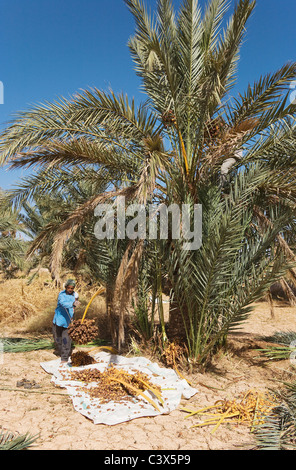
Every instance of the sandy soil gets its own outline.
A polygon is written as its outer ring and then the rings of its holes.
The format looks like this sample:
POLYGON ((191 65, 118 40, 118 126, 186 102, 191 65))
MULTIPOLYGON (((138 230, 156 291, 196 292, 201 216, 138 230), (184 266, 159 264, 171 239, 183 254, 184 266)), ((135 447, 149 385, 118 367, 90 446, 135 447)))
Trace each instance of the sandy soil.
POLYGON ((221 425, 213 434, 210 427, 196 428, 191 427, 197 423, 195 416, 190 418, 181 410, 182 406, 198 409, 205 406, 213 405, 217 400, 238 398, 242 392, 250 390, 265 390, 278 386, 277 379, 296 379, 289 360, 273 362, 267 361, 258 356, 257 348, 265 347, 266 343, 258 339, 258 335, 268 335, 277 331, 296 331, 296 308, 289 307, 286 303, 278 303, 275 309, 275 318, 271 318, 269 306, 264 303, 257 305, 255 311, 244 325, 240 333, 231 336, 229 347, 226 352, 220 353, 209 370, 202 372, 196 371, 186 377, 199 392, 189 400, 182 399, 179 408, 168 415, 163 415, 151 418, 139 418, 116 426, 96 425, 74 410, 71 399, 63 389, 58 389, 50 382, 51 378, 40 366, 40 362, 56 359, 51 350, 3 354, 0 366, 0 429, 21 433, 39 434, 33 449, 41 450, 177 450, 181 451, 198 450, 235 450, 245 448, 252 449, 253 439, 248 425, 221 425), (37 389, 27 390, 16 387, 17 381, 23 379, 34 380, 41 386, 37 389))

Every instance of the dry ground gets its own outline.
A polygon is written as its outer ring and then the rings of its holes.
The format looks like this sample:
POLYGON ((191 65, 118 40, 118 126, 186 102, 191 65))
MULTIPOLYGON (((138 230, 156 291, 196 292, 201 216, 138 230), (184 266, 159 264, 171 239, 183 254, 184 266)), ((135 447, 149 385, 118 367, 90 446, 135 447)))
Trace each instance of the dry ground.
POLYGON ((295 319, 296 309, 283 302, 277 304, 275 310, 275 318, 271 318, 268 304, 259 303, 239 334, 232 335, 227 351, 218 355, 210 369, 205 372, 196 371, 186 377, 199 392, 189 400, 183 399, 178 409, 168 415, 162 415, 151 418, 139 418, 116 426, 96 425, 73 409, 71 400, 64 390, 56 388, 50 382, 51 378, 40 366, 40 362, 56 359, 51 350, 35 351, 23 353, 4 353, 0 365, 0 430, 8 430, 12 432, 38 434, 38 438, 33 449, 42 450, 156 450, 235 450, 245 448, 252 448, 253 438, 247 425, 221 425, 214 434, 210 427, 192 428, 197 422, 195 417, 187 418, 181 407, 200 408, 214 404, 216 400, 238 398, 242 392, 250 390, 265 390, 278 386, 277 380, 295 379, 294 371, 289 360, 273 362, 267 361, 258 356, 257 348, 265 347, 266 343, 259 340, 257 335, 268 335, 278 331, 296 331, 295 319), (36 381, 41 387, 33 390, 25 390, 16 387, 17 381, 25 378, 36 381))

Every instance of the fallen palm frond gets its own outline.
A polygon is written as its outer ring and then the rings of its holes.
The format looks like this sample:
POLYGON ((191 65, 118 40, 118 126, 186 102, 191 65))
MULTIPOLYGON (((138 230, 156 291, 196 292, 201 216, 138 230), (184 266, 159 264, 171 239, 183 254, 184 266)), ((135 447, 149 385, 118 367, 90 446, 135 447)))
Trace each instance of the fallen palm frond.
POLYGON ((261 349, 257 350, 264 356, 270 360, 283 360, 288 359, 292 355, 291 354, 296 352, 296 347, 292 348, 287 346, 276 346, 263 349, 261 349))
POLYGON ((279 404, 270 411, 270 413, 265 418, 263 423, 256 424, 254 427, 254 434, 257 444, 256 449, 261 450, 295 450, 296 446, 296 408, 295 404, 296 392, 296 382, 289 383, 283 382, 284 388, 274 392, 279 404))
POLYGON ((0 338, 0 346, 2 346, 3 352, 14 353, 45 349, 53 349, 54 345, 53 341, 46 339, 38 339, 16 338, 0 338))
POLYGON ((266 357, 270 360, 282 360, 289 359, 292 353, 295 354, 296 350, 296 333, 292 331, 288 331, 286 332, 276 332, 271 336, 265 336, 260 338, 266 341, 277 344, 277 346, 272 346, 264 348, 258 350, 262 355, 266 357))
POLYGON ((46 390, 26 389, 22 389, 18 387, 9 387, 0 385, 0 390, 7 391, 17 392, 26 393, 41 394, 56 395, 69 397, 69 394, 67 393, 58 392, 54 392, 51 390, 46 390))
POLYGON ((29 447, 36 441, 37 437, 38 436, 32 436, 28 433, 27 433, 23 435, 19 435, 8 431, 6 432, 1 431, 3 432, 0 432, 0 450, 20 450, 25 449, 29 447))
MULTIPOLYGON (((55 345, 53 341, 49 339, 19 338, 0 338, 0 347, 3 352, 8 353, 12 353, 25 352, 37 350, 48 349, 54 349, 55 345)), ((79 344, 79 347, 88 346, 86 347, 93 346, 93 348, 89 351, 96 351, 105 350, 115 354, 118 352, 113 348, 108 346, 100 345, 102 341, 98 340, 96 341, 92 341, 88 343, 83 345, 79 344)))
POLYGON ((296 332, 294 331, 279 331, 277 332, 276 332, 270 336, 261 336, 260 339, 265 340, 263 341, 275 343, 283 345, 290 345, 292 341, 296 341, 296 332))
POLYGON ((264 422, 265 417, 270 413, 272 409, 276 407, 278 403, 275 397, 270 393, 257 392, 250 389, 243 397, 240 401, 235 400, 220 400, 211 406, 197 410, 193 410, 186 408, 181 408, 181 410, 189 413, 185 418, 196 416, 199 418, 203 416, 209 417, 192 427, 199 427, 211 425, 214 425, 212 433, 223 423, 230 422, 237 424, 243 423, 251 425, 251 431, 253 431, 254 427, 264 422))

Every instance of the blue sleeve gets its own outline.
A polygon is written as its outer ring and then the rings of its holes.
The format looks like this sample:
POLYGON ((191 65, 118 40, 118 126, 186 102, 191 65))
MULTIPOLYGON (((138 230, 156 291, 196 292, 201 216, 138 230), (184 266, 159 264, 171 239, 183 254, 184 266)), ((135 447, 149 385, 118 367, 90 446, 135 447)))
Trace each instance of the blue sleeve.
POLYGON ((58 303, 57 301, 58 307, 60 306, 69 309, 73 307, 73 304, 75 300, 75 296, 66 294, 63 292, 59 294, 58 299, 58 303))

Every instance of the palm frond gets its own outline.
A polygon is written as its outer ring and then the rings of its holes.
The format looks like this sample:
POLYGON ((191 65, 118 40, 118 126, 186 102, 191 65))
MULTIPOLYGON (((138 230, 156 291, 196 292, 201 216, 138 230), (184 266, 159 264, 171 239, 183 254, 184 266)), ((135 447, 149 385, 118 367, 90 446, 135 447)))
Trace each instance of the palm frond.
POLYGON ((170 278, 176 298, 179 303, 180 311, 186 312, 184 319, 187 338, 193 356, 201 362, 206 354, 221 342, 227 332, 238 327, 250 312, 250 304, 259 299, 269 287, 285 273, 289 266, 289 262, 279 251, 274 249, 279 228, 290 216, 286 213, 276 213, 273 220, 274 225, 263 233, 253 231, 251 236, 250 229, 253 218, 252 201, 256 201, 259 189, 266 176, 260 167, 255 167, 239 174, 236 179, 227 198, 221 201, 218 191, 211 191, 201 199, 203 206, 203 246, 196 252, 187 253, 178 246, 178 242, 174 242, 175 248, 170 258, 170 278))
POLYGON ((0 450, 14 450, 12 451, 26 449, 32 446, 35 441, 37 440, 37 436, 32 436, 28 433, 24 434, 18 434, 12 433, 8 431, 7 432, 1 431, 0 434, 0 450))
POLYGON ((229 8, 230 4, 228 0, 209 0, 206 9, 204 16, 203 23, 203 33, 202 48, 206 54, 210 53, 216 48, 221 26, 222 21, 228 8, 229 8))
POLYGON ((261 424, 255 425, 254 432, 256 443, 256 449, 261 450, 295 450, 296 446, 295 442, 296 434, 295 420, 296 408, 296 389, 295 382, 289 383, 283 382, 284 388, 281 390, 275 390, 274 392, 280 404, 273 409, 268 416, 264 417, 264 422, 261 424))
MULTIPOLYGON (((270 73, 263 76, 257 81, 248 86, 247 90, 244 94, 240 95, 238 99, 233 99, 231 105, 231 109, 228 105, 228 121, 233 128, 243 121, 250 118, 260 118, 267 115, 274 110, 275 105, 281 106, 283 97, 287 92, 292 81, 295 80, 296 74, 296 63, 288 63, 274 73, 270 73)), ((286 109, 286 114, 290 113, 291 110, 296 108, 292 108, 293 104, 286 109)))
POLYGON ((236 79, 237 65, 239 58, 240 47, 246 32, 246 24, 251 15, 254 10, 256 3, 255 1, 240 0, 237 4, 234 12, 229 21, 223 37, 220 37, 215 54, 215 62, 219 65, 220 71, 220 79, 225 93, 228 93, 235 83, 236 79))

